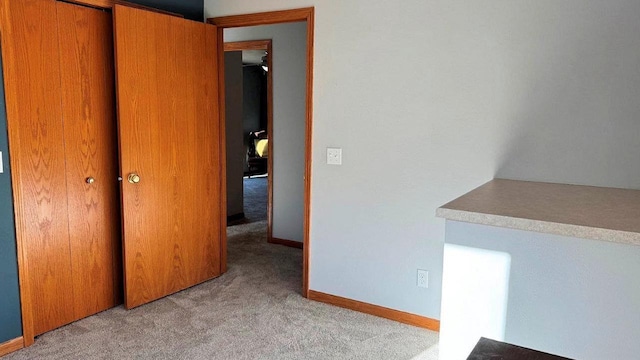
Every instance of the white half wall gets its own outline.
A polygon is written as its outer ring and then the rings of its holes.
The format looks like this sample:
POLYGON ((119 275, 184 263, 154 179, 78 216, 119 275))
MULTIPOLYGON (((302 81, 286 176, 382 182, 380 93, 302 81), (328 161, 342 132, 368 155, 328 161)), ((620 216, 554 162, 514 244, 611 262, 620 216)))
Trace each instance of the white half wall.
POLYGON ((303 242, 304 187, 306 107, 306 22, 224 29, 224 42, 272 39, 272 63, 269 70, 273 72, 273 154, 268 155, 273 157, 273 218, 272 223, 273 237, 287 240, 303 242))
POLYGON ((243 213, 244 206, 243 201, 243 184, 244 162, 245 153, 243 142, 243 82, 242 51, 235 51, 233 52, 225 52, 225 118, 226 136, 227 190, 227 215, 230 216, 243 213))
POLYGON ((637 277, 640 272, 640 246, 576 238, 451 221, 446 221, 445 280, 459 278, 457 282, 447 282, 444 287, 440 344, 440 360, 465 359, 481 336, 514 344, 574 359, 589 360, 637 358, 640 351, 640 311, 640 282, 637 277), (500 258, 510 259, 505 266, 500 266, 500 258), (478 310, 476 301, 488 304, 478 310))
POLYGON ((205 16, 210 17, 315 6, 315 35, 310 284, 311 289, 434 318, 440 317, 444 220, 436 218, 434 209, 499 175, 509 178, 640 189, 640 35, 640 1, 634 0, 518 0, 454 1, 412 0, 399 2, 358 0, 346 1, 279 0, 260 2, 249 0, 205 0, 205 16), (325 161, 326 147, 343 147, 343 166, 328 166, 325 161), (430 270, 429 290, 416 287, 416 269, 430 270))

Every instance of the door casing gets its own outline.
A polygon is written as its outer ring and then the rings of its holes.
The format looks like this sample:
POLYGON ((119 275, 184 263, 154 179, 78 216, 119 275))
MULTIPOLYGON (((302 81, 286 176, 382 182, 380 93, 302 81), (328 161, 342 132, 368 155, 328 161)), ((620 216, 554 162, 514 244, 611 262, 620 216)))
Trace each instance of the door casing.
MULTIPOLYGON (((313 109, 313 65, 314 43, 314 7, 296 9, 210 18, 206 21, 217 26, 218 30, 219 62, 218 60, 220 103, 221 124, 225 125, 225 105, 224 98, 225 94, 224 79, 224 29, 250 26, 278 24, 305 21, 307 26, 306 71, 306 101, 305 158, 304 185, 303 268, 302 295, 308 298, 309 290, 310 244, 312 157, 312 131, 313 109)), ((226 271, 226 256, 227 248, 225 236, 221 245, 222 253, 221 260, 224 267, 222 272, 226 271)), ((223 172, 225 188, 222 196, 226 205, 226 172, 223 172)), ((226 132, 221 132, 223 138, 226 132)), ((224 215, 226 219, 226 206, 224 215)))

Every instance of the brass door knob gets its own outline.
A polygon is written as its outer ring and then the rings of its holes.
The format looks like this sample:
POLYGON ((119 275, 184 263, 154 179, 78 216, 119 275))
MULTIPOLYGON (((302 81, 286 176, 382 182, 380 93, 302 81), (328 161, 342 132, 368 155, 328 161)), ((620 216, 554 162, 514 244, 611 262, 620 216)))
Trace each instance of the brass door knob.
POLYGON ((87 184, 91 184, 95 182, 95 179, 93 177, 89 177, 85 179, 85 181, 87 184))
POLYGON ((132 173, 128 175, 128 182, 132 184, 136 184, 140 182, 140 178, 138 174, 134 173, 132 173))

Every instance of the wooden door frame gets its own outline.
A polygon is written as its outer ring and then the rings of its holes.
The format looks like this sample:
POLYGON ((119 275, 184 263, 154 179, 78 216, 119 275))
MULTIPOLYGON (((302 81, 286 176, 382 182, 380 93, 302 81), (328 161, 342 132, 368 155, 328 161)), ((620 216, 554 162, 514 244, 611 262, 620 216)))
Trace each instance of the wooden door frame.
POLYGON ((265 50, 267 53, 267 63, 269 67, 267 74, 267 137, 268 141, 267 174, 267 242, 273 243, 273 153, 273 80, 272 39, 264 39, 266 40, 243 41, 224 43, 224 52, 251 50, 265 50))
MULTIPOLYGON (((307 26, 306 65, 306 98, 305 155, 304 188, 303 267, 302 294, 305 298, 309 296, 310 241, 311 199, 312 126, 313 110, 313 64, 314 42, 314 7, 296 9, 209 18, 207 22, 218 27, 219 67, 219 101, 221 124, 225 124, 224 53, 224 29, 230 28, 288 23, 305 21, 307 26)), ((226 235, 222 237, 221 252, 221 264, 224 273, 226 270, 226 256, 227 248, 226 235)), ((222 197, 225 206, 222 221, 226 221, 226 185, 222 197)), ((226 173, 223 168, 223 184, 226 184, 226 173)), ((273 153, 269 152, 270 159, 273 153)), ((222 166, 227 167, 225 162, 222 166)))

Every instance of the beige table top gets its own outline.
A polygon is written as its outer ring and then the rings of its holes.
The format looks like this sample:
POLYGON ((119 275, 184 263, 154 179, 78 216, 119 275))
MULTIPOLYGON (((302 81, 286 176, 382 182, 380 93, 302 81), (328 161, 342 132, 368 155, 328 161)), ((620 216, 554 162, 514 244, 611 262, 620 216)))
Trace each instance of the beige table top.
POLYGON ((437 209, 436 216, 451 220, 575 237, 636 245, 640 245, 640 190, 634 190, 536 182, 495 179, 437 209))

